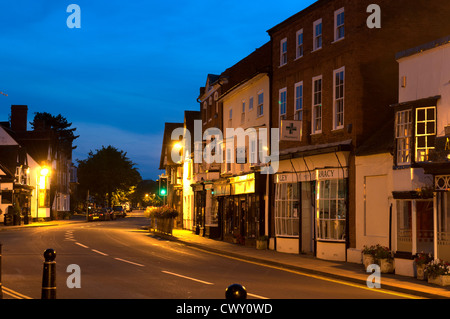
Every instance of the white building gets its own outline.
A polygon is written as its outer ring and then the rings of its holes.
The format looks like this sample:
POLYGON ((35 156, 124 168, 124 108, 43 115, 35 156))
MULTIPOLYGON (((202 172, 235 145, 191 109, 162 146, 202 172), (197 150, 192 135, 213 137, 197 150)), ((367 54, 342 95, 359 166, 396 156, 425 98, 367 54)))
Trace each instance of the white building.
MULTIPOLYGON (((450 261, 450 141, 450 36, 397 54, 399 66, 399 103, 393 106, 395 111, 395 140, 393 182, 393 249, 411 266, 411 258, 418 252, 434 253, 434 257, 450 261)), ((405 268, 405 274, 412 274, 411 267, 405 268)))

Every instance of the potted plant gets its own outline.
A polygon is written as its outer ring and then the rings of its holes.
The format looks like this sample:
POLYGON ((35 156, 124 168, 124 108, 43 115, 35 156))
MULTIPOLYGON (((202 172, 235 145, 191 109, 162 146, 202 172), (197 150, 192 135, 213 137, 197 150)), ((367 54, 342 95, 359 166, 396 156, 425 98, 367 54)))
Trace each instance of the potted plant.
POLYGON ((416 275, 417 279, 421 280, 425 280, 427 279, 425 275, 425 266, 429 263, 434 259, 431 253, 427 254, 422 252, 418 253, 414 259, 416 268, 416 275))
POLYGON ((264 235, 257 238, 256 243, 256 248, 260 250, 264 250, 267 249, 267 243, 268 237, 265 235, 264 235))
POLYGON ((366 270, 368 266, 375 263, 375 257, 376 246, 366 246, 366 244, 363 248, 362 252, 363 256, 363 263, 366 270))
POLYGON ((425 272, 427 276, 428 283, 436 284, 442 286, 450 286, 450 264, 447 262, 439 259, 435 259, 428 263, 425 267, 425 272))
POLYGON ((375 255, 375 259, 378 264, 380 268, 381 273, 393 273, 394 271, 394 260, 392 252, 390 251, 388 247, 387 247, 379 245, 376 246, 375 255))

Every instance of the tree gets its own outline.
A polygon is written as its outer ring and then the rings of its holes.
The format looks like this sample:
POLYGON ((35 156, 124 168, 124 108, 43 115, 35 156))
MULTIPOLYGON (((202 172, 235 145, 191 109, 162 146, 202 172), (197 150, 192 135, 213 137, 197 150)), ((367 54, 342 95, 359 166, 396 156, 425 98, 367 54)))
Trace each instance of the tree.
POLYGON ((56 138, 55 139, 56 149, 61 149, 67 152, 67 154, 71 154, 71 151, 77 147, 73 145, 73 141, 79 137, 74 134, 77 128, 71 128, 72 124, 67 121, 67 119, 60 114, 54 116, 49 113, 45 112, 35 112, 34 120, 30 123, 34 131, 35 130, 50 130, 54 132, 56 138))
POLYGON ((115 193, 128 192, 132 187, 137 185, 141 181, 141 177, 135 165, 126 155, 126 153, 112 146, 106 147, 102 146, 102 149, 98 150, 94 153, 90 151, 86 160, 78 160, 78 177, 80 189, 86 193, 89 189, 89 194, 94 196, 101 201, 107 201, 109 206, 111 206, 113 197, 115 193))

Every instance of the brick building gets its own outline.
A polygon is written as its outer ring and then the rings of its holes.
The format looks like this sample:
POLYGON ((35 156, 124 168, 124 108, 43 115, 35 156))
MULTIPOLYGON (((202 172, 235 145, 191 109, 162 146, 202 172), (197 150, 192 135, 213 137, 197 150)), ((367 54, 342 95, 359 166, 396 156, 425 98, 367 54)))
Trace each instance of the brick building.
POLYGON ((325 259, 344 260, 357 259, 356 245, 355 168, 355 151, 383 125, 393 119, 393 110, 385 106, 396 103, 398 96, 398 66, 394 55, 398 52, 447 35, 450 30, 450 6, 444 1, 431 1, 383 0, 377 1, 379 11, 367 11, 373 0, 319 0, 310 6, 268 30, 272 43, 272 68, 271 121, 272 127, 280 127, 280 163, 278 172, 274 178, 275 185, 271 203, 272 217, 270 224, 271 244, 274 249, 293 253, 306 252, 325 259), (301 135, 294 142, 283 135, 285 129, 300 128, 301 135), (380 13, 381 28, 370 28, 370 21, 376 21, 376 12, 380 13))

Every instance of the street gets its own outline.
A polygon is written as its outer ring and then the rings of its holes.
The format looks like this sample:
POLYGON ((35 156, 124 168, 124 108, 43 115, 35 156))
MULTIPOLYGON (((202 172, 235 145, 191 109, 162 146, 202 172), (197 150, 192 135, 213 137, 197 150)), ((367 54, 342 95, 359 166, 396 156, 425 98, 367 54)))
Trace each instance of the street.
POLYGON ((225 299, 225 288, 236 282, 246 287, 249 299, 352 299, 399 298, 400 296, 382 293, 362 286, 346 285, 330 280, 324 280, 230 258, 191 248, 179 243, 154 237, 141 228, 149 223, 141 212, 133 212, 125 218, 113 221, 83 222, 47 227, 31 227, 0 232, 0 240, 3 245, 2 274, 3 299, 29 298, 40 299, 43 267, 43 252, 50 247, 56 251, 56 261, 57 299, 225 299), (80 288, 69 288, 66 281, 72 273, 68 265, 78 265, 80 270, 80 288))

